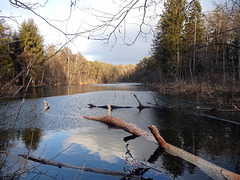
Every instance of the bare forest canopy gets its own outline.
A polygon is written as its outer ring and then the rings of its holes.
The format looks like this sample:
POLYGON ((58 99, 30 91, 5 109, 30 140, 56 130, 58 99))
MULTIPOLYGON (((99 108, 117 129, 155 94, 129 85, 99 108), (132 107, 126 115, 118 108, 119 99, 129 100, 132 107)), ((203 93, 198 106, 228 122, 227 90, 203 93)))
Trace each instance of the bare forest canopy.
MULTIPOLYGON (((46 46, 42 45, 44 40, 35 23, 32 19, 22 22, 19 30, 14 32, 6 23, 4 19, 11 19, 12 17, 2 17, 0 24, 0 84, 3 88, 0 90, 5 91, 10 85, 25 86, 33 82, 37 85, 42 85, 86 83, 104 83, 124 81, 140 81, 148 83, 155 83, 161 86, 159 90, 163 92, 176 91, 181 94, 203 94, 214 98, 214 94, 219 94, 227 99, 234 99, 239 95, 240 69, 240 6, 239 1, 232 0, 228 1, 222 1, 221 5, 217 5, 213 11, 203 13, 201 5, 198 0, 188 1, 184 0, 146 1, 132 0, 124 6, 119 6, 120 10, 114 14, 98 11, 92 7, 89 14, 94 11, 103 15, 98 17, 102 24, 94 26, 85 31, 92 35, 85 37, 89 39, 100 40, 108 43, 113 37, 115 44, 118 39, 127 39, 124 32, 122 37, 120 33, 123 27, 125 32, 125 20, 128 16, 130 12, 137 10, 141 12, 142 21, 139 25, 139 29, 135 39, 130 43, 125 42, 126 45, 132 45, 140 35, 144 35, 143 26, 149 26, 147 19, 159 18, 159 20, 155 27, 151 27, 155 34, 152 45, 152 56, 143 58, 136 66, 132 65, 115 65, 103 63, 98 61, 92 62, 85 59, 80 52, 73 54, 71 49, 67 48, 65 43, 60 49, 56 45, 46 46), (164 7, 162 12, 157 12, 157 5, 162 4, 164 7), (147 15, 151 8, 154 9, 152 17, 147 15), (102 34, 101 38, 93 34, 102 34)), ((20 1, 10 1, 11 6, 31 11, 34 14, 41 18, 48 24, 65 35, 69 43, 78 36, 83 36, 84 33, 77 32, 72 34, 68 34, 57 28, 47 19, 36 13, 35 9, 41 6, 37 3, 24 3, 20 1)), ((70 11, 76 5, 77 1, 71 1, 70 11)))

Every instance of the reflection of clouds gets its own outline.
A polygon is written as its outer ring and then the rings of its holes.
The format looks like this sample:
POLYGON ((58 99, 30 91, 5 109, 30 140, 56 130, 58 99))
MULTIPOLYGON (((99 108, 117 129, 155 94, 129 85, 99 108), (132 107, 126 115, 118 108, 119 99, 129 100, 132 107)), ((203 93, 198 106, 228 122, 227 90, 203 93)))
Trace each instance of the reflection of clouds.
POLYGON ((64 141, 63 146, 64 149, 70 145, 70 144, 75 143, 79 144, 90 151, 90 154, 95 154, 97 153, 99 155, 100 159, 106 161, 110 163, 116 163, 118 162, 118 158, 123 158, 123 149, 125 145, 124 142, 119 141, 119 136, 113 135, 109 135, 109 131, 104 133, 104 131, 100 136, 99 131, 99 129, 92 128, 88 127, 81 127, 83 128, 79 128, 72 130, 69 131, 69 137, 64 141))

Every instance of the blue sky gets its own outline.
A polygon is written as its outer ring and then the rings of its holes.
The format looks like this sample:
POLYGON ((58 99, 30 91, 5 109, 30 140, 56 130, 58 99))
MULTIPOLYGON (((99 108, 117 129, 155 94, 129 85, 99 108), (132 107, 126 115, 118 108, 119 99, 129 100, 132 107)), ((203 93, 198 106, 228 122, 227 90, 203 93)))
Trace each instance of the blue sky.
MULTIPOLYGON (((131 46, 125 46, 119 36, 117 42, 112 48, 111 43, 113 40, 110 41, 110 45, 105 46, 102 41, 87 40, 87 34, 82 34, 86 38, 80 37, 77 38, 67 46, 75 53, 79 51, 85 56, 87 60, 98 60, 104 62, 115 64, 137 64, 143 57, 150 56, 153 35, 149 34, 145 37, 139 37, 135 43, 131 46)), ((44 17, 48 18, 58 28, 69 33, 75 32, 79 29, 83 30, 89 23, 94 25, 98 23, 96 18, 87 14, 80 10, 80 8, 87 9, 85 8, 91 6, 104 12, 114 13, 118 9, 119 5, 112 4, 112 0, 85 0, 77 1, 78 8, 73 8, 71 19, 66 22, 62 22, 52 21, 54 19, 67 19, 69 15, 70 5, 70 0, 49 0, 45 7, 36 9, 36 11, 44 17)), ((40 18, 29 11, 11 6, 9 0, 1 0, 0 9, 1 9, 0 16, 9 15, 16 16, 16 21, 20 24, 24 19, 33 18, 35 22, 38 26, 41 34, 44 38, 44 45, 55 44, 61 44, 67 41, 65 36, 47 24, 40 18)), ((125 24, 127 24, 126 35, 127 35, 125 40, 132 39, 136 36, 139 26, 135 23, 139 23, 141 19, 139 16, 138 11, 129 14, 130 17, 126 20, 125 24)), ((203 10, 203 12, 210 11, 214 8, 214 1, 208 0, 200 0, 203 10)), ((11 25, 14 29, 18 29, 18 23, 7 19, 7 23, 11 25)), ((39 2, 43 4, 47 0, 36 0, 32 1, 23 0, 23 2, 39 2)), ((159 18, 152 19, 149 23, 154 26, 157 22, 159 18)), ((158 5, 157 9, 160 14, 162 11, 162 5, 158 5)), ((123 32, 124 28, 121 29, 121 35, 123 32)), ((147 32, 148 27, 144 27, 147 32)), ((151 15, 150 10, 148 15, 151 15)))

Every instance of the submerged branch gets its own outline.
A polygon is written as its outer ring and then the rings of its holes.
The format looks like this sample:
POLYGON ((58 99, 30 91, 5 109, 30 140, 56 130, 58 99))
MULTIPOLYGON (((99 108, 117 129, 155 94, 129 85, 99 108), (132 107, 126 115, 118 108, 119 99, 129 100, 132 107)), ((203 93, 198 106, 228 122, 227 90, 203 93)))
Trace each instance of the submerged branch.
POLYGON ((240 112, 240 109, 235 105, 233 105, 233 109, 222 109, 208 108, 197 106, 196 109, 198 110, 213 111, 228 112, 240 112))
POLYGON ((26 159, 37 162, 43 164, 45 164, 59 167, 60 168, 64 167, 66 168, 79 169, 85 171, 92 172, 100 174, 104 174, 113 176, 128 177, 137 178, 136 176, 132 176, 131 174, 119 171, 103 169, 96 168, 84 167, 76 166, 68 164, 67 164, 60 162, 46 159, 38 157, 32 156, 28 156, 21 154, 18 155, 26 159))
POLYGON ((210 177, 217 180, 222 179, 236 180, 240 179, 240 175, 233 172, 229 171, 226 169, 220 167, 195 155, 181 149, 165 142, 165 141, 161 136, 159 133, 158 129, 153 125, 148 126, 148 127, 151 131, 159 144, 164 148, 166 152, 174 156, 180 157, 181 158, 189 162, 190 162, 198 167, 210 177))
MULTIPOLYGON (((128 108, 138 108, 140 110, 147 108, 163 108, 157 105, 159 104, 156 103, 156 106, 144 106, 135 94, 134 95, 134 96, 138 102, 140 104, 136 107, 130 106, 119 106, 111 105, 111 109, 115 109, 128 108)), ((100 105, 102 106, 95 105, 91 103, 87 105, 89 105, 89 108, 99 108, 108 109, 108 105, 100 105)), ((156 102, 156 100, 154 101, 156 102)))
POLYGON ((110 115, 109 115, 102 117, 84 116, 84 118, 88 119, 102 122, 120 127, 134 135, 149 137, 147 138, 154 141, 158 140, 157 141, 164 150, 171 155, 179 157, 197 166, 198 167, 210 177, 217 180, 221 179, 225 179, 234 180, 240 179, 240 175, 237 174, 233 172, 229 171, 214 164, 190 153, 172 145, 168 143, 163 139, 159 133, 158 129, 154 126, 153 125, 149 126, 150 131, 151 130, 152 134, 149 133, 139 128, 138 128, 131 124, 125 122, 117 118, 110 115))

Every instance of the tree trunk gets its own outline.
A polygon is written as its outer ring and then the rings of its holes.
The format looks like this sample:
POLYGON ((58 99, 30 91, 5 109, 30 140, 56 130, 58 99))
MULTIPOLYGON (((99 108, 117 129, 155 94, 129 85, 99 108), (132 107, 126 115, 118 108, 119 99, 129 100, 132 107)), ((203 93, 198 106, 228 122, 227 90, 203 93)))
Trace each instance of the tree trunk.
POLYGON ((181 158, 189 162, 190 162, 198 167, 210 177, 217 180, 223 180, 227 179, 232 180, 238 180, 240 179, 240 175, 227 170, 209 162, 201 158, 194 155, 179 148, 165 142, 163 138, 160 135, 158 130, 155 125, 151 125, 147 127, 150 129, 158 143, 164 148, 166 152, 174 156, 180 157, 181 158))
POLYGON ((238 30, 238 80, 240 83, 240 27, 238 30))
POLYGON ((225 62, 225 45, 223 45, 223 86, 225 86, 226 77, 226 73, 225 62))
POLYGON ((32 156, 28 156, 21 154, 18 155, 21 156, 26 159, 37 162, 42 164, 46 164, 59 167, 60 168, 62 167, 74 169, 78 169, 90 172, 92 172, 100 174, 105 174, 111 176, 115 176, 136 178, 139 176, 135 176, 129 173, 119 171, 103 169, 95 168, 85 167, 81 167, 68 164, 67 164, 60 162, 51 160, 38 157, 32 156))
POLYGON ((43 68, 42 75, 42 76, 40 84, 42 84, 43 83, 44 75, 45 70, 43 68))
POLYGON ((194 47, 193 58, 193 75, 195 75, 195 71, 196 61, 196 11, 195 13, 195 17, 194 32, 194 45, 193 49, 194 47))
POLYGON ((198 167, 210 177, 217 180, 222 180, 226 179, 233 180, 238 180, 240 179, 240 175, 237 174, 220 167, 205 160, 192 154, 172 145, 167 143, 160 135, 156 127, 152 125, 149 128, 153 134, 151 134, 142 129, 138 128, 131 124, 129 124, 117 118, 110 115, 108 115, 103 117, 84 116, 84 118, 97 121, 103 122, 109 124, 111 124, 124 129, 125 130, 137 136, 144 136, 148 139, 156 142, 157 139, 157 141, 165 150, 165 151, 171 155, 179 157, 197 166, 198 167))

